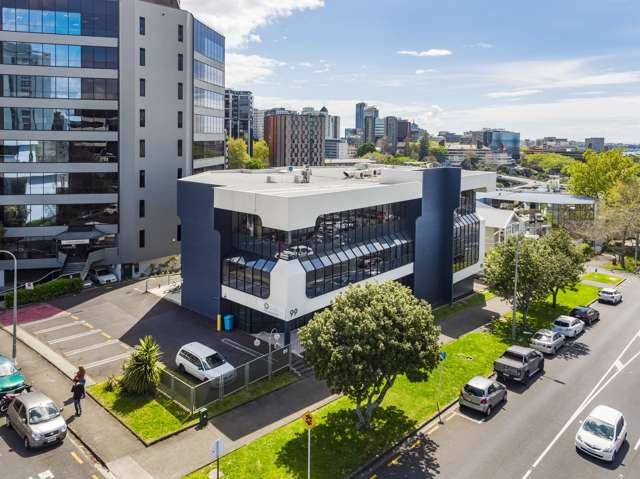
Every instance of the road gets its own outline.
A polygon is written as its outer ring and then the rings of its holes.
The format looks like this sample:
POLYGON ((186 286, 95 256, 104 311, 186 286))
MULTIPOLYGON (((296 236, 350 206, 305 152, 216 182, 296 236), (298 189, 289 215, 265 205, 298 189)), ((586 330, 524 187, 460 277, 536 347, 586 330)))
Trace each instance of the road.
POLYGON ((546 360, 544 374, 536 376, 528 387, 509 384, 508 402, 487 419, 468 411, 460 411, 457 407, 446 417, 443 425, 429 424, 405 450, 387 459, 373 474, 378 479, 394 478, 503 479, 544 479, 554 477, 568 479, 640 478, 640 410, 637 406, 640 387, 640 301, 636 294, 640 289, 640 280, 632 279, 621 285, 626 299, 620 306, 596 305, 601 312, 601 320, 561 351, 556 358, 546 360), (613 464, 607 464, 577 453, 574 446, 574 436, 581 422, 597 404, 605 404, 624 412, 628 425, 628 438, 613 464))

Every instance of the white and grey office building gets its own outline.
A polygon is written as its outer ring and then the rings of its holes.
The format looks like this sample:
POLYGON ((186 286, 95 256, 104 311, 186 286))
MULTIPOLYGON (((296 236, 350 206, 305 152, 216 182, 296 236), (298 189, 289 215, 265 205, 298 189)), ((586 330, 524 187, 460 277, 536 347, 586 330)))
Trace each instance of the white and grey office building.
MULTIPOLYGON (((116 273, 125 278, 144 272, 147 267, 179 252, 181 233, 175 202, 177 178, 225 166, 224 104, 224 37, 180 9, 177 0, 1 0, 2 15, 0 76, 2 82, 0 144, 0 218, 3 232, 0 247, 18 255, 21 279, 33 279, 51 270, 87 272, 91 265, 111 265, 116 273)), ((0 262, 0 286, 10 278, 12 265, 4 256, 0 262)))

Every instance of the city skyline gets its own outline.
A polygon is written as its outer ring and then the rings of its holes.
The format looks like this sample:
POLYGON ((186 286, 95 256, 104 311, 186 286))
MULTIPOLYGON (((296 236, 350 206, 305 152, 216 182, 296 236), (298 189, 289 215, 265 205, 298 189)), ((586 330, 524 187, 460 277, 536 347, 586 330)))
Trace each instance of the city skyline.
POLYGON ((343 128, 354 126, 355 104, 360 101, 379 106, 381 116, 392 115, 414 120, 433 133, 441 129, 459 132, 487 127, 505 128, 522 132, 522 139, 552 135, 580 139, 590 136, 604 136, 611 142, 640 142, 640 121, 637 114, 640 103, 640 71, 636 63, 640 13, 631 1, 613 0, 606 2, 564 2, 550 10, 544 5, 515 6, 504 2, 489 9, 465 0, 452 5, 400 0, 392 8, 380 1, 365 4, 360 1, 287 0, 274 5, 267 0, 209 2, 184 0, 180 3, 227 36, 227 87, 254 91, 256 108, 285 107, 295 109, 326 106, 331 114, 341 115, 343 128))

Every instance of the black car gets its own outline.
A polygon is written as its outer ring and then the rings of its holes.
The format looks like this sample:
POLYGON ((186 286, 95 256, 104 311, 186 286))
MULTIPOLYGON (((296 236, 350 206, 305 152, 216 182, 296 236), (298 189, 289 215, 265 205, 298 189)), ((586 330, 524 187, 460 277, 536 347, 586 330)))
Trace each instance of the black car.
POLYGON ((587 324, 590 325, 599 320, 600 318, 600 313, 596 310, 594 308, 582 306, 578 306, 571 311, 570 316, 577 318, 583 321, 587 324))

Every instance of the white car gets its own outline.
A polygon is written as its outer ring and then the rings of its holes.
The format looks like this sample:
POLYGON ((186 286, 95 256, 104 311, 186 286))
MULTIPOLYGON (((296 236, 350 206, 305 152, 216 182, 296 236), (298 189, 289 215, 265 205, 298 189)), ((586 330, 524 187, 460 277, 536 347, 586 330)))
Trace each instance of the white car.
POLYGON ((176 356, 176 366, 181 373, 187 373, 194 377, 203 381, 207 381, 222 376, 224 380, 233 379, 235 376, 235 368, 225 360, 225 358, 214 350, 198 342, 192 342, 181 347, 176 356))
POLYGON ((575 440, 576 448, 602 460, 612 462, 625 440, 627 435, 627 429, 625 420, 621 412, 607 406, 601 405, 595 407, 582 424, 576 435, 575 440))
POLYGON ((297 245, 295 246, 291 246, 276 255, 276 259, 290 260, 297 258, 301 256, 312 256, 314 253, 313 249, 304 245, 297 245))
POLYGON ((554 354, 564 345, 565 337, 561 333, 545 329, 541 329, 534 334, 530 341, 530 347, 546 354, 554 354))
POLYGON ((566 337, 570 337, 574 338, 583 332, 585 326, 584 322, 576 318, 568 316, 562 315, 557 318, 552 324, 552 331, 559 333, 566 337))
POLYGON ((100 285, 104 285, 113 283, 117 283, 117 279, 116 275, 111 272, 108 268, 101 268, 90 271, 90 275, 91 279, 96 283, 100 285))
POLYGON ((618 290, 614 288, 603 288, 598 294, 598 301, 602 303, 603 302, 613 304, 618 304, 622 302, 623 298, 622 293, 618 290))

